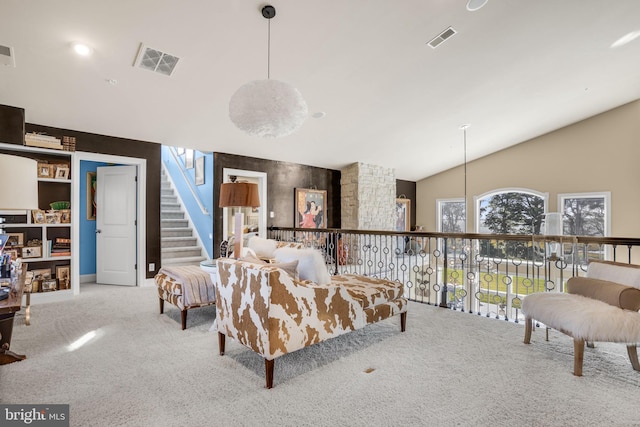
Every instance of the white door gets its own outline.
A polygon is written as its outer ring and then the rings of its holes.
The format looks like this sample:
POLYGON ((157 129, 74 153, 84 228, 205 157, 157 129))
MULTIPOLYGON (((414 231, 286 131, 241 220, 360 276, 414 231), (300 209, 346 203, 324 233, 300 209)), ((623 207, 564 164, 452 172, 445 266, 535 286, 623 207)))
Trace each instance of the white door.
POLYGON ((97 167, 96 214, 96 282, 102 284, 124 285, 135 286, 136 282, 136 200, 136 178, 137 166, 132 166, 97 167))

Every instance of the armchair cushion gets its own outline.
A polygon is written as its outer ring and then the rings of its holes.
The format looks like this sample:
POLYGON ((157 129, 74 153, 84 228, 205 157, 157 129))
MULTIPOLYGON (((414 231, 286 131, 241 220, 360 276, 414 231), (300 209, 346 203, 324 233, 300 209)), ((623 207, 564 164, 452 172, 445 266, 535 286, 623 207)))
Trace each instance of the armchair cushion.
POLYGON ((298 270, 297 269, 298 265, 298 261, 296 260, 290 262, 274 263, 269 263, 254 256, 249 254, 239 259, 242 261, 250 262, 254 264, 263 265, 268 265, 274 267, 279 268, 286 272, 292 278, 296 280, 299 278, 298 270))
POLYGON ((588 266, 587 275, 589 278, 605 280, 637 288, 640 288, 640 266, 636 265, 609 261, 591 261, 588 266))
POLYGON ((599 300, 611 305, 624 309, 635 311, 640 310, 640 289, 634 287, 599 279, 583 277, 573 277, 567 281, 567 292, 571 294, 578 294, 590 298, 599 300))

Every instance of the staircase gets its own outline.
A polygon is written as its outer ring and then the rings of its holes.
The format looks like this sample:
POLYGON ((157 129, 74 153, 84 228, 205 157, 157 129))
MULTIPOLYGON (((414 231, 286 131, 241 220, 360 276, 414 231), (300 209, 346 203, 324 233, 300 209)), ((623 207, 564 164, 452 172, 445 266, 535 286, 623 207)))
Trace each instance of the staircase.
POLYGON ((202 254, 206 252, 199 244, 194 232, 185 216, 185 211, 171 183, 168 179, 163 168, 161 180, 161 254, 163 267, 183 265, 199 265, 200 262, 208 258, 202 254))

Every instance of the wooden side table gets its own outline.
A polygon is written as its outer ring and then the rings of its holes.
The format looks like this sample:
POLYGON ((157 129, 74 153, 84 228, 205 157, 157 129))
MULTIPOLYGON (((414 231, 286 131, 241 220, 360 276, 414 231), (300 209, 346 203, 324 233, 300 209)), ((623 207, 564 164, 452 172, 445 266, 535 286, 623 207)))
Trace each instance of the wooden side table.
POLYGON ((24 283, 27 269, 27 265, 23 264, 20 272, 12 276, 7 283, 11 285, 11 290, 7 299, 0 301, 0 365, 7 364, 26 359, 26 355, 20 355, 10 351, 10 344, 12 335, 15 313, 21 309, 22 298, 24 290, 24 283))

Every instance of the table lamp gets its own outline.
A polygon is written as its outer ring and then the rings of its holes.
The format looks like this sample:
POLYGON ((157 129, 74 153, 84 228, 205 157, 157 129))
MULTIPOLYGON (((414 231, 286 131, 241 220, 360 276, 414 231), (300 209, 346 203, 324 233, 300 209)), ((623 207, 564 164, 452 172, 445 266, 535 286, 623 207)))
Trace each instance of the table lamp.
MULTIPOLYGON (((0 195, 0 210, 18 210, 22 211, 38 209, 38 201, 37 160, 19 156, 0 154, 0 170, 3 181, 2 191, 0 195)), ((0 217, 0 234, 4 234, 4 217, 0 217)))
MULTIPOLYGON (((260 206, 258 187, 257 183, 241 182, 236 182, 236 177, 232 175, 230 183, 222 183, 220 188, 219 207, 223 208, 228 207, 253 207, 255 208, 260 206)), ((240 258, 243 244, 242 234, 243 234, 244 213, 240 211, 235 214, 235 224, 234 258, 240 258)))

